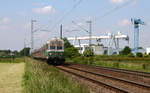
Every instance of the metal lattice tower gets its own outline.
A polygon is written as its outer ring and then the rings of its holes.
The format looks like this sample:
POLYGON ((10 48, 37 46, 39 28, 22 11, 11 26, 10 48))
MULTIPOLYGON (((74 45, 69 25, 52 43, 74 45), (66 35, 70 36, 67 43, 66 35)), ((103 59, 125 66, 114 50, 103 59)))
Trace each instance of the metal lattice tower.
POLYGON ((140 20, 142 19, 131 19, 131 21, 134 25, 134 53, 135 55, 138 51, 139 43, 139 25, 144 25, 146 24, 142 21, 140 20))

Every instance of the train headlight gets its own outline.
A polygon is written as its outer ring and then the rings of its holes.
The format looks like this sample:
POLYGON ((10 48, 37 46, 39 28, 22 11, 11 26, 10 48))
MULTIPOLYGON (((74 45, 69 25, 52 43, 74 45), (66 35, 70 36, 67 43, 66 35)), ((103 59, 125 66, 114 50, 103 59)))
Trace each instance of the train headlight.
POLYGON ((49 53, 50 57, 52 54, 53 53, 49 53))

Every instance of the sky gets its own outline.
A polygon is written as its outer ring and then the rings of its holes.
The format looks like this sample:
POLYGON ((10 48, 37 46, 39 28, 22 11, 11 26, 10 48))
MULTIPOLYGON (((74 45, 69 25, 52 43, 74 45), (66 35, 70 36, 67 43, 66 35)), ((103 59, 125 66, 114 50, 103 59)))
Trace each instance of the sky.
MULTIPOLYGON (((150 8, 149 3, 150 5, 150 0, 1 0, 0 7, 0 50, 7 49, 15 50, 19 50, 23 49, 24 45, 26 46, 30 46, 31 28, 31 20, 37 20, 34 24, 34 31, 36 31, 34 34, 34 48, 38 48, 44 44, 49 38, 59 37, 59 28, 62 23, 63 25, 63 33, 65 37, 84 36, 88 36, 88 33, 74 24, 73 25, 72 21, 86 29, 88 29, 87 21, 90 20, 92 21, 92 33, 94 36, 107 35, 108 32, 115 34, 119 31, 123 34, 128 35, 130 39, 129 44, 125 41, 122 40, 120 44, 122 48, 127 45, 133 47, 134 29, 131 22, 131 18, 139 18, 147 24, 145 25, 140 25, 140 46, 145 48, 150 46, 150 14, 149 10, 150 8)), ((104 45, 109 42, 104 42, 103 41, 104 45)))

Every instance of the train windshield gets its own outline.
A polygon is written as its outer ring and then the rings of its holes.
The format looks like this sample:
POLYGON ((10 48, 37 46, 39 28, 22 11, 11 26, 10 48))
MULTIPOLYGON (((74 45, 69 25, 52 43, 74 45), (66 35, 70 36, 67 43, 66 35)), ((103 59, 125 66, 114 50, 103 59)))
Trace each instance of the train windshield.
POLYGON ((56 42, 57 46, 57 50, 62 50, 63 49, 63 45, 62 41, 58 41, 56 42))
POLYGON ((61 41, 51 41, 50 45, 50 49, 55 50, 53 49, 58 50, 62 50, 63 48, 63 42, 61 41))
POLYGON ((55 46, 50 46, 50 49, 55 49, 55 46))
POLYGON ((57 50, 61 50, 62 48, 62 46, 57 46, 57 50))

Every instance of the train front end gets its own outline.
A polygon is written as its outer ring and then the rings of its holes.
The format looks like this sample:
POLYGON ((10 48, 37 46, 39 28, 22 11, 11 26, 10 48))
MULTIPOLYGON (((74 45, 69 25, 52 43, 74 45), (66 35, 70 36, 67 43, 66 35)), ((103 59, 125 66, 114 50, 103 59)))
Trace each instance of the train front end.
POLYGON ((47 43, 49 48, 47 51, 47 56, 49 65, 50 64, 58 64, 59 65, 64 63, 65 61, 65 52, 64 45, 64 41, 60 39, 51 39, 53 40, 49 40, 47 43))

